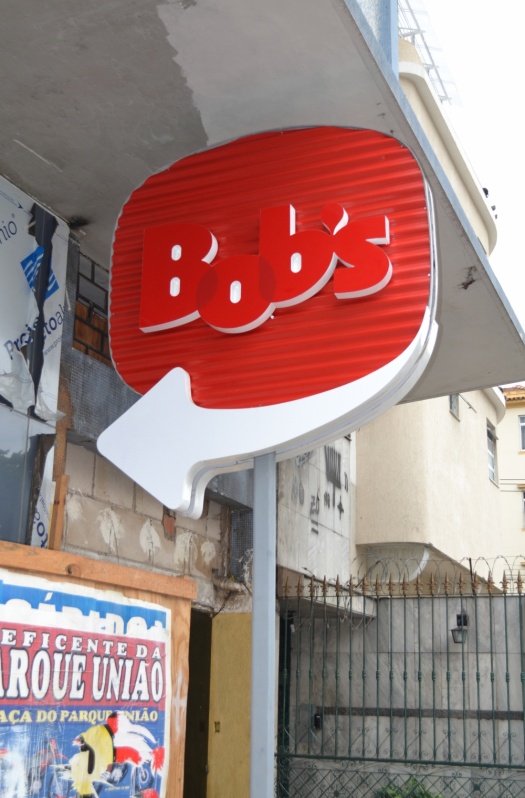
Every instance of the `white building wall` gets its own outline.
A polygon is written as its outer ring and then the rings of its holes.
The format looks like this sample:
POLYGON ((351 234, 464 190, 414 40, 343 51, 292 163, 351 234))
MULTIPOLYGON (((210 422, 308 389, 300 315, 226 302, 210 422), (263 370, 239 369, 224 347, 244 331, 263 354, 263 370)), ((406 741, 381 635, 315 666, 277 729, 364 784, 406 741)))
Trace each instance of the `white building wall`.
POLYGON ((507 400, 506 412, 497 429, 499 456, 500 503, 501 513, 501 533, 509 551, 515 553, 525 552, 525 525, 523 496, 525 492, 525 451, 522 447, 520 433, 519 416, 525 416, 525 387, 519 389, 509 389, 503 390, 507 400))
POLYGON ((494 557, 502 553, 503 542, 499 533, 499 486, 489 478, 487 443, 487 421, 495 427, 504 407, 500 391, 475 391, 459 397, 459 419, 449 410, 449 397, 395 407, 381 418, 360 430, 357 435, 357 545, 387 546, 391 544, 422 544, 433 548, 454 559, 479 556, 494 557))
POLYGON ((446 115, 446 109, 436 96, 425 69, 414 46, 406 40, 399 40, 399 68, 400 84, 456 194, 467 217, 485 251, 490 254, 495 246, 497 235, 495 220, 478 179, 471 168, 462 147, 453 130, 446 115))
POLYGON ((355 445, 353 440, 343 438, 330 445, 278 464, 278 566, 308 576, 313 574, 316 578, 334 580, 338 575, 341 581, 347 581, 350 574, 350 563, 355 557, 355 445))

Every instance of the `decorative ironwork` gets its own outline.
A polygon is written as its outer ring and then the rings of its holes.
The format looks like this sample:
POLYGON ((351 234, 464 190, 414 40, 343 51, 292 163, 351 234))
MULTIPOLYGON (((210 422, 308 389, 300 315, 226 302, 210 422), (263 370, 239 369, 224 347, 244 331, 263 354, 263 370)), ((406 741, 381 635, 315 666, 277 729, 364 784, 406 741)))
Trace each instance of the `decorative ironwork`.
POLYGON ((277 795, 281 798, 373 796, 377 798, 472 796, 525 796, 525 631, 523 625, 523 584, 518 570, 505 560, 460 564, 444 561, 426 562, 424 572, 406 564, 374 560, 373 565, 344 584, 311 577, 305 586, 301 579, 280 598, 281 613, 289 621, 285 637, 286 655, 281 654, 279 734, 277 756, 277 795), (450 631, 459 618, 466 632, 460 645, 454 644, 450 631))

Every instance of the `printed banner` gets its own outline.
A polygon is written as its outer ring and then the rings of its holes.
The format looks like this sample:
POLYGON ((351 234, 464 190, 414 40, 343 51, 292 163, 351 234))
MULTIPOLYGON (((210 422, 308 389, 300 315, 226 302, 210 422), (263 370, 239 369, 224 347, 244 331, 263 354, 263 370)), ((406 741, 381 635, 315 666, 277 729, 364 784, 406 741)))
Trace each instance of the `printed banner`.
POLYGON ((47 421, 56 422, 61 343, 64 314, 65 288, 69 229, 63 221, 56 218, 57 225, 50 243, 51 265, 44 305, 44 333, 43 366, 37 393, 26 362, 26 348, 32 341, 39 313, 33 290, 44 255, 44 247, 39 244, 35 236, 33 210, 34 200, 0 176, 0 275, 2 286, 0 297, 0 394, 10 401, 16 410, 24 412, 36 402, 36 415, 47 421))
POLYGON ((168 609, 128 599, 117 593, 80 588, 0 571, 0 796, 11 798, 164 798, 166 789, 170 688, 170 615, 168 609))

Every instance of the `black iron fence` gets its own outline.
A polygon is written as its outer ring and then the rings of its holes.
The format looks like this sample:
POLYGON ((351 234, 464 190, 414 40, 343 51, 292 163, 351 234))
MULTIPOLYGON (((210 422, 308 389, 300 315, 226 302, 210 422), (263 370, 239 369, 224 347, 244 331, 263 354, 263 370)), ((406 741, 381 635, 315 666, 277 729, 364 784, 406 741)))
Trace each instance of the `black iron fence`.
POLYGON ((364 577, 351 579, 346 585, 300 579, 286 586, 280 599, 281 614, 280 697, 277 763, 278 797, 313 796, 376 796, 386 798, 479 795, 525 795, 525 645, 523 623, 525 587, 518 564, 499 563, 497 570, 485 568, 480 576, 469 561, 466 567, 445 563, 426 563, 424 572, 414 574, 407 568, 393 570, 377 561, 364 577))

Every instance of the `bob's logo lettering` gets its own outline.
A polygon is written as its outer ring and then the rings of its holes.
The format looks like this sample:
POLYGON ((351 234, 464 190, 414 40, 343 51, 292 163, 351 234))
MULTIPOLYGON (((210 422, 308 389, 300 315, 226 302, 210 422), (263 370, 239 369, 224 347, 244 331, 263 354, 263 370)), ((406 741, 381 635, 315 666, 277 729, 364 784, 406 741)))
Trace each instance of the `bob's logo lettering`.
POLYGON ((392 267, 387 253, 379 247, 390 243, 389 219, 382 215, 351 221, 341 204, 331 203, 323 207, 321 219, 328 232, 317 230, 296 231, 294 206, 290 205, 265 208, 260 213, 259 255, 238 254, 213 262, 218 251, 218 243, 212 232, 198 224, 180 223, 146 228, 144 236, 139 327, 145 333, 184 325, 200 317, 214 329, 227 333, 240 333, 255 329, 270 317, 276 308, 293 306, 309 299, 319 292, 333 276, 333 292, 339 300, 366 296, 382 290, 392 278, 392 267))

